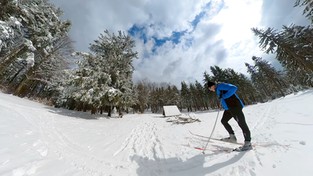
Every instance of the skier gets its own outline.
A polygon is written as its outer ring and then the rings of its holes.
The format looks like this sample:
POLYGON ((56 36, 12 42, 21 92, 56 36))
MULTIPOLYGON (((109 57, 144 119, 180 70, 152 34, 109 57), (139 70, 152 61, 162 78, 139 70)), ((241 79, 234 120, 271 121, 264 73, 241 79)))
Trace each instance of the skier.
POLYGON ((229 134, 229 137, 221 139, 221 140, 231 142, 237 142, 237 140, 234 132, 232 128, 228 122, 232 117, 234 117, 241 129, 243 133, 245 141, 243 146, 238 148, 238 150, 243 151, 250 150, 252 149, 251 140, 251 136, 249 128, 245 120, 245 117, 241 109, 245 106, 241 100, 236 93, 237 89, 238 88, 234 85, 226 83, 221 83, 215 84, 217 83, 209 81, 208 80, 207 85, 210 91, 215 92, 219 98, 224 109, 225 110, 222 117, 221 122, 222 123, 229 134))

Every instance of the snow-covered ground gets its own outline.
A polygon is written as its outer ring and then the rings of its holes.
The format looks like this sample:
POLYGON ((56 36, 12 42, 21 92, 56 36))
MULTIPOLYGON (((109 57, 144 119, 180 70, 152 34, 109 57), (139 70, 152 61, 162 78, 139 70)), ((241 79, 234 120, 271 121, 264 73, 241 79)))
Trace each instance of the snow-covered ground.
MULTIPOLYGON (((226 152, 222 149, 236 147, 236 145, 213 141, 208 146, 204 154, 193 147, 203 147, 207 139, 193 135, 189 131, 206 136, 209 136, 214 124, 217 112, 195 113, 191 114, 202 121, 183 125, 172 124, 159 114, 132 114, 126 115, 122 118, 99 118, 95 119, 88 113, 82 113, 49 107, 41 104, 9 95, 0 93, 0 176, 6 176, 11 175, 16 176, 29 175, 52 176, 67 176, 71 175, 80 176, 104 175, 123 176, 192 176, 214 175, 219 176, 292 176, 296 175, 309 176, 313 175, 313 90, 308 90, 266 103, 251 106, 243 108, 252 134, 254 149, 247 152, 226 152)), ((213 136, 219 138, 228 135, 219 122, 213 136)), ((243 140, 242 134, 235 121, 231 120, 239 141, 243 140)))

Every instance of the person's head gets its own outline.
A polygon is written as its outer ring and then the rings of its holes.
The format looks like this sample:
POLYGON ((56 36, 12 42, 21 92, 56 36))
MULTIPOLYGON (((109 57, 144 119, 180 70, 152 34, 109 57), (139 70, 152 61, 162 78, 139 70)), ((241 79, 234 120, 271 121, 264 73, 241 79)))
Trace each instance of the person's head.
POLYGON ((216 84, 215 82, 208 81, 207 84, 209 90, 213 92, 215 92, 215 88, 216 84))

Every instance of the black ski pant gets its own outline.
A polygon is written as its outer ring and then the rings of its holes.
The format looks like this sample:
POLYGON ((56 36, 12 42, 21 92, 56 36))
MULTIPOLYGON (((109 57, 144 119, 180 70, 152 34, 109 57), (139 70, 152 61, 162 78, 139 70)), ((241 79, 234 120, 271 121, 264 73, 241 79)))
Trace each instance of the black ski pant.
POLYGON ((228 122, 232 117, 234 117, 242 131, 244 136, 245 141, 251 141, 251 136, 249 128, 246 122, 245 117, 242 111, 242 108, 240 107, 231 107, 233 108, 229 108, 229 110, 225 110, 222 117, 221 122, 224 126, 228 132, 230 134, 234 134, 234 132, 232 128, 228 122))

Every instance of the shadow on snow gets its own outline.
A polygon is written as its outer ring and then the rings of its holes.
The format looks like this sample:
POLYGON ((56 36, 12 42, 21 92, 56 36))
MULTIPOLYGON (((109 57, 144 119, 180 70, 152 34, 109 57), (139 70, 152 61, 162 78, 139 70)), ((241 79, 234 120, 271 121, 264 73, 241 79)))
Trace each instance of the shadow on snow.
POLYGON ((140 176, 148 176, 146 175, 154 176, 158 176, 160 175, 165 176, 169 175, 173 176, 177 175, 178 176, 203 175, 209 174, 219 170, 235 163, 239 161, 243 157, 246 152, 240 152, 228 160, 218 163, 213 163, 209 161, 211 158, 210 156, 216 155, 218 153, 212 154, 200 154, 188 159, 184 161, 178 158, 161 159, 155 156, 154 155, 154 159, 150 159, 146 157, 135 155, 131 157, 131 160, 136 162, 138 164, 137 175, 140 176))
POLYGON ((105 114, 91 114, 90 112, 86 112, 70 110, 65 109, 61 108, 47 107, 46 108, 52 113, 57 114, 70 117, 85 119, 90 120, 96 120, 100 118, 110 118, 105 114))

